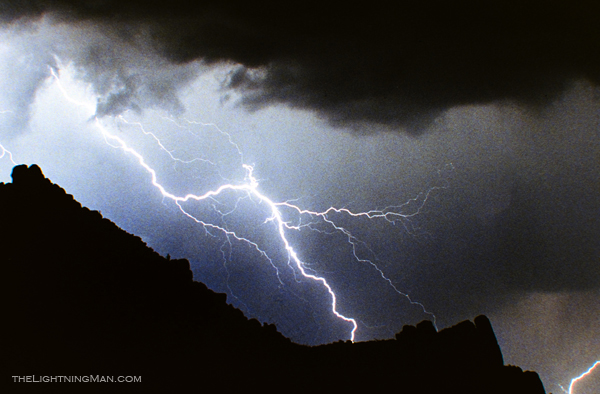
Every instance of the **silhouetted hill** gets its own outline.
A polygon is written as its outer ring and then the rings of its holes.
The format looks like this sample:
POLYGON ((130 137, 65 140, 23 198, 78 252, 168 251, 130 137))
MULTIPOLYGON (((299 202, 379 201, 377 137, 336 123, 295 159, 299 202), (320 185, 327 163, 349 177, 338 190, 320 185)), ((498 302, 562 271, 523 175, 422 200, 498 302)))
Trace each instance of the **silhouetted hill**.
POLYGON ((359 343, 341 342, 315 347, 296 345, 281 335, 273 325, 262 325, 226 303, 226 295, 214 293, 201 283, 194 282, 188 260, 172 260, 159 256, 139 238, 125 232, 96 212, 83 207, 62 189, 45 178, 37 165, 14 167, 12 184, 0 184, 0 213, 2 233, 0 244, 3 296, 2 370, 13 391, 63 392, 70 389, 78 392, 101 391, 179 392, 186 388, 202 391, 234 391, 259 389, 263 391, 333 391, 367 389, 371 392, 392 390, 397 393, 479 393, 544 394, 544 388, 536 373, 522 371, 517 367, 503 366, 503 359, 489 320, 484 315, 437 332, 431 322, 424 321, 416 326, 405 326, 395 339, 359 343), (33 376, 38 380, 43 376, 142 376, 142 383, 14 383, 12 376, 33 376))

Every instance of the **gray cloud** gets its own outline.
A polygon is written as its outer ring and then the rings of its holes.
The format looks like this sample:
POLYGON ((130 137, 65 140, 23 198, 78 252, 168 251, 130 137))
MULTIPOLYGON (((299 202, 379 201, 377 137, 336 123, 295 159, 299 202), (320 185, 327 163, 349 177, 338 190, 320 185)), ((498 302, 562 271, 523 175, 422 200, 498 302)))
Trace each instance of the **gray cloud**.
POLYGON ((44 19, 4 33, 8 47, 5 57, 5 90, 3 106, 15 114, 15 120, 10 128, 15 131, 25 129, 29 116, 29 108, 34 101, 37 92, 44 82, 51 77, 51 68, 60 73, 62 67, 70 67, 75 70, 77 78, 87 84, 98 99, 96 111, 97 116, 118 115, 129 110, 140 112, 145 109, 159 108, 179 116, 185 110, 179 98, 179 91, 190 84, 204 68, 198 63, 176 64, 167 61, 156 53, 143 36, 130 29, 128 35, 118 28, 98 27, 84 22, 72 25, 59 23, 44 19))
POLYGON ((142 37, 123 39, 123 32, 116 30, 109 33, 100 33, 96 27, 74 31, 73 41, 80 35, 86 35, 90 38, 79 45, 70 45, 61 52, 76 65, 79 79, 90 84, 98 98, 97 116, 118 115, 128 110, 139 112, 144 109, 157 108, 163 109, 175 115, 184 113, 184 108, 178 96, 178 90, 194 81, 202 67, 197 64, 178 65, 170 63, 159 57, 142 37))
MULTIPOLYGON (((162 56, 166 71, 172 65, 201 60, 207 63, 226 62, 239 65, 223 87, 243 93, 242 104, 251 109, 277 104, 315 111, 335 125, 350 125, 366 122, 404 128, 413 133, 420 133, 448 108, 462 105, 512 101, 534 108, 543 107, 557 98, 573 80, 586 79, 594 84, 600 83, 600 29, 595 18, 600 10, 596 2, 494 1, 414 1, 341 4, 337 2, 259 2, 183 1, 88 1, 47 0, 19 2, 0 1, 1 16, 8 23, 34 20, 46 15, 62 23, 100 25, 99 33, 119 35, 133 47, 142 41, 162 56), (137 37, 141 31, 145 37, 140 41, 137 37)), ((107 97, 107 114, 136 97, 146 97, 146 92, 138 92, 139 83, 161 90, 164 85, 154 86, 143 78, 130 82, 128 73, 118 78, 127 93, 116 92, 114 97, 107 97)))
POLYGON ((18 131, 26 128, 31 115, 31 106, 34 101, 36 93, 50 75, 50 67, 56 67, 56 63, 48 49, 50 44, 45 40, 30 41, 26 36, 10 37, 5 33, 2 38, 5 43, 10 40, 12 45, 8 46, 2 54, 5 60, 2 66, 2 76, 1 80, 3 93, 1 100, 2 111, 10 111, 7 122, 3 124, 2 134, 6 136, 14 135, 18 131))

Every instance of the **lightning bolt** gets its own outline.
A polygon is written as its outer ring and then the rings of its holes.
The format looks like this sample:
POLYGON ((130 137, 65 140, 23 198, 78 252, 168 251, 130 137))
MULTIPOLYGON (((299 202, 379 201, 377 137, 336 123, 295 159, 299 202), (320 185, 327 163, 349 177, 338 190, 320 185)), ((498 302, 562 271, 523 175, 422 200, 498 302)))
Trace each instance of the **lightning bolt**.
POLYGON ((568 390, 568 391, 563 388, 563 386, 559 385, 560 387, 565 393, 570 394, 574 394, 573 388, 575 384, 579 381, 583 379, 591 373, 596 367, 600 366, 600 360, 598 360, 592 365, 584 372, 582 374, 571 380, 568 390))
MULTIPOLYGON (((19 163, 16 163, 13 157, 13 154, 0 143, 0 159, 5 158, 3 157, 7 156, 13 165, 17 165, 19 163)), ((0 110, 0 114, 10 113, 14 112, 10 110, 0 110)))
MULTIPOLYGON (((297 211, 299 215, 307 214, 313 217, 320 217, 323 221, 331 226, 334 230, 344 234, 347 238, 347 242, 351 245, 353 254, 357 261, 368 264, 376 270, 383 280, 387 282, 394 290, 397 293, 403 296, 409 301, 411 305, 416 305, 420 307, 424 313, 432 317, 434 326, 437 330, 436 316, 427 310, 421 302, 413 301, 409 295, 399 290, 396 286, 372 260, 359 257, 357 249, 358 245, 365 243, 354 236, 349 230, 336 224, 336 223, 327 216, 332 213, 344 214, 354 218, 365 217, 370 220, 381 219, 393 224, 400 219, 406 230, 410 232, 410 229, 406 227, 406 221, 401 219, 407 219, 417 215, 425 205, 430 195, 433 191, 444 187, 432 187, 425 194, 416 210, 407 214, 399 210, 413 202, 418 201, 419 195, 398 206, 390 206, 380 210, 372 210, 365 212, 353 212, 346 208, 342 208, 330 207, 322 212, 313 211, 302 209, 288 202, 278 203, 276 205, 290 208, 297 211)), ((375 254, 369 246, 365 245, 367 249, 371 254, 375 254)), ((287 227, 291 229, 299 230, 301 226, 287 227)))
POLYGON ((190 194, 183 196, 178 196, 169 192, 158 182, 156 172, 145 161, 142 155, 127 145, 123 140, 107 131, 96 117, 96 125, 101 131, 107 142, 115 142, 119 148, 136 157, 139 163, 151 176, 151 182, 161 193, 165 197, 175 202, 183 214, 204 227, 220 231, 228 237, 233 237, 238 240, 251 245, 271 262, 271 266, 275 267, 274 263, 262 249, 255 243, 246 238, 239 236, 234 232, 223 227, 200 220, 186 211, 181 204, 191 200, 200 201, 214 198, 228 191, 241 192, 254 197, 259 201, 267 204, 270 209, 272 216, 266 220, 275 222, 279 236, 290 260, 304 277, 320 283, 325 287, 331 297, 331 310, 335 316, 353 325, 349 340, 354 341, 356 331, 358 327, 356 321, 339 313, 337 309, 337 296, 325 278, 307 272, 305 265, 287 239, 286 232, 288 225, 284 220, 277 204, 263 194, 258 189, 259 184, 253 174, 254 167, 245 163, 243 167, 246 171, 245 182, 240 184, 226 184, 200 195, 190 194))
POLYGON ((12 153, 5 148, 2 144, 0 144, 0 148, 1 152, 0 155, 0 159, 5 158, 3 157, 8 156, 9 159, 13 165, 17 165, 17 164, 13 158, 13 157, 12 153))
POLYGON ((122 115, 120 115, 116 118, 125 124, 133 125, 139 128, 144 135, 152 137, 161 149, 168 154, 173 161, 178 162, 185 164, 191 164, 198 161, 200 162, 207 163, 213 166, 217 164, 207 159, 199 158, 194 158, 190 160, 183 160, 173 155, 173 150, 170 150, 165 147, 160 139, 153 133, 145 130, 144 126, 139 122, 130 122, 122 115))
MULTIPOLYGON (((238 196, 237 202, 245 198, 267 206, 269 214, 264 223, 273 223, 279 239, 287 256, 287 264, 294 273, 298 272, 304 278, 320 284, 329 294, 331 300, 330 307, 332 313, 338 318, 352 325, 350 340, 354 341, 358 325, 355 319, 341 314, 338 310, 338 299, 330 284, 324 277, 319 275, 304 262, 292 245, 288 236, 288 231, 298 231, 305 228, 315 231, 323 232, 314 227, 315 220, 325 224, 334 232, 343 234, 351 247, 354 256, 358 262, 370 264, 379 274, 397 293, 405 297, 413 305, 420 306, 423 312, 431 316, 435 324, 436 319, 434 314, 426 310, 423 304, 412 300, 407 293, 401 292, 372 259, 361 258, 357 249, 359 245, 364 246, 372 255, 376 255, 370 247, 360 240, 349 230, 339 225, 332 218, 335 214, 351 218, 365 218, 369 220, 384 220, 392 224, 400 221, 410 233, 405 221, 420 213, 433 191, 445 187, 434 187, 403 204, 364 212, 354 212, 350 209, 331 207, 321 212, 301 208, 291 201, 275 202, 260 191, 259 182, 254 174, 254 166, 244 163, 242 151, 229 134, 223 131, 213 124, 206 124, 186 119, 181 120, 189 125, 212 126, 227 139, 230 145, 234 147, 239 156, 241 168, 245 171, 243 181, 225 183, 214 189, 201 194, 193 194, 177 195, 169 191, 159 180, 156 172, 139 152, 130 146, 121 138, 109 131, 95 115, 92 119, 108 145, 122 150, 135 158, 138 163, 150 176, 152 185, 160 192, 163 197, 174 202, 182 214, 202 226, 209 236, 216 232, 223 234, 230 247, 233 240, 249 245, 267 261, 275 271, 280 284, 284 286, 279 270, 271 257, 255 242, 228 229, 226 225, 218 225, 198 218, 185 209, 184 204, 193 201, 218 201, 218 197, 231 193, 238 196), (284 219, 284 210, 295 212, 298 219, 297 225, 284 219), (417 208, 410 213, 403 213, 403 209, 416 202, 417 208), (303 215, 311 218, 310 223, 302 223, 300 219, 303 215)), ((199 162, 218 167, 213 161, 203 158, 195 158, 191 160, 183 160, 175 156, 156 135, 146 130, 141 123, 129 121, 121 114, 115 118, 118 122, 137 128, 146 136, 152 138, 162 151, 166 152, 173 161, 187 164, 199 162)), ((95 112, 94 106, 72 99, 62 85, 56 71, 50 67, 50 72, 63 96, 70 102, 78 106, 83 106, 95 112)), ((213 205, 214 209, 223 217, 236 209, 238 204, 229 212, 222 212, 213 205)), ((187 128, 172 118, 164 118, 182 128, 187 128)), ((225 251, 222 246, 221 251, 226 262, 225 251)))

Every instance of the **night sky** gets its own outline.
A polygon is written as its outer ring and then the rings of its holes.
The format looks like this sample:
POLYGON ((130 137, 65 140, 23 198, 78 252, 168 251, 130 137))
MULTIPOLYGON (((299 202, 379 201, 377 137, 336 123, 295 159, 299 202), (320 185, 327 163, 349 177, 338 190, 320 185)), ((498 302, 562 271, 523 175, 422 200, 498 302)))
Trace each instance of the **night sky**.
MULTIPOLYGON (((308 271, 326 279, 338 296, 338 312, 357 320, 356 341, 390 338, 405 325, 433 318, 440 329, 485 313, 491 320, 507 363, 539 372, 548 392, 556 392, 600 358, 600 46, 599 4, 549 1, 370 2, 352 7, 338 2, 140 1, 0 1, 0 142, 17 163, 39 164, 45 175, 90 209, 95 209, 163 255, 190 259, 196 279, 222 293, 248 316, 274 324, 293 341, 311 345, 349 339, 352 325, 333 316, 327 290, 291 267, 266 202, 246 193, 225 193, 198 203, 181 203, 183 209, 204 222, 220 226, 250 242, 194 222, 152 184, 150 175, 137 160, 102 135, 104 130, 128 143, 157 173, 157 181, 173 194, 203 194, 224 184, 249 182, 243 164, 252 165, 260 193, 275 202, 289 202, 304 210, 323 211, 332 206, 358 213, 395 207, 395 221, 331 213, 326 217, 346 234, 320 218, 281 207, 284 220, 301 230, 286 230, 286 236, 308 271)), ((595 371, 575 392, 599 392, 600 373, 595 371)), ((9 182, 13 164, 6 153, 0 160, 0 181, 9 182)))

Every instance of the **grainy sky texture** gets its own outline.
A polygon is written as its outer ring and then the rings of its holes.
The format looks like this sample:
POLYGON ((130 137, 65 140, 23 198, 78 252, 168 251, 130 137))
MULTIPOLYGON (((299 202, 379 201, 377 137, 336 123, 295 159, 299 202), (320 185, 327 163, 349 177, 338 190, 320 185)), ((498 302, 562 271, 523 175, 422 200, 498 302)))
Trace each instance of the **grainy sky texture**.
MULTIPOLYGON (((276 202, 291 200, 304 209, 323 210, 332 205, 358 211, 408 204, 401 211, 410 217, 393 223, 330 216, 361 240, 355 252, 377 265, 389 282, 370 264, 356 260, 344 234, 333 234, 322 221, 289 236, 309 268, 328 279, 337 292, 340 311, 358 320, 357 340, 391 337, 405 325, 431 317, 392 287, 424 305, 441 328, 483 313, 490 317, 501 343, 506 362, 539 372, 548 392, 556 392, 600 357, 600 198, 600 28, 596 20, 600 10, 594 2, 528 1, 478 2, 374 2, 353 6, 332 2, 190 2, 178 1, 0 1, 1 36, 0 51, 0 143, 13 153, 16 162, 39 163, 46 175, 82 202, 140 237, 162 254, 191 259, 197 279, 222 292, 249 316, 275 323, 284 334, 301 343, 324 343, 348 338, 348 325, 331 315, 328 296, 318 284, 297 278, 287 265, 263 203, 229 194, 206 204, 185 206, 200 218, 222 224, 261 245, 276 260, 283 286, 274 268, 246 243, 230 243, 220 234, 209 235, 150 185, 150 177, 131 156, 106 144, 93 118, 144 155, 166 188, 174 193, 202 193, 225 182, 243 182, 243 163, 253 165, 262 192, 276 202), (136 122, 159 138, 171 155, 191 163, 175 162, 136 122), (59 76, 70 101, 61 91, 52 71, 59 76)), ((9 181, 12 164, 6 155, 0 159, 0 180, 9 181)), ((600 378, 592 376, 589 391, 598 390, 600 378)), ((307 218, 289 217, 296 224, 307 224, 307 218)))

